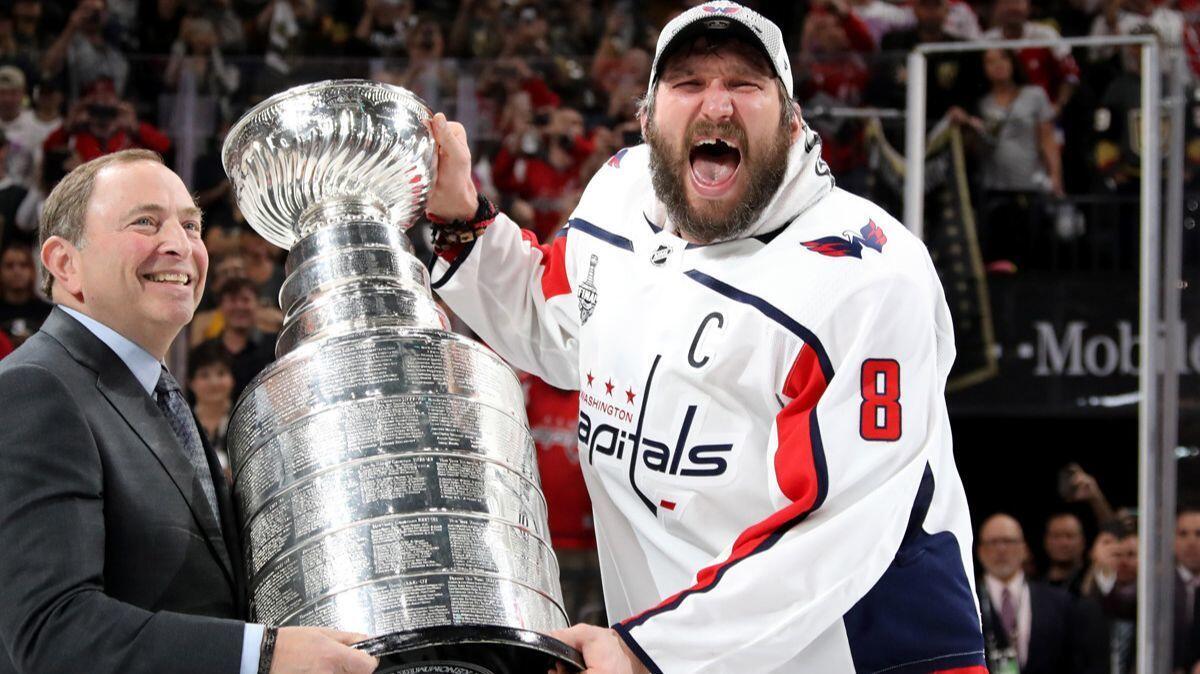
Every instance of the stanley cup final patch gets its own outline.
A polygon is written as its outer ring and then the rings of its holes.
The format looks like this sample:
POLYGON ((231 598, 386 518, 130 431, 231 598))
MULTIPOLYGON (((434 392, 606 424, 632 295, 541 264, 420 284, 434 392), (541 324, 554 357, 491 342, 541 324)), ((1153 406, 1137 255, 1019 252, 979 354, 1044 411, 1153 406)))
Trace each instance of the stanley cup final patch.
POLYGON ((577 293, 581 325, 585 324, 594 312, 598 297, 594 276, 599 257, 593 253, 590 258, 590 264, 587 278, 580 286, 577 293))

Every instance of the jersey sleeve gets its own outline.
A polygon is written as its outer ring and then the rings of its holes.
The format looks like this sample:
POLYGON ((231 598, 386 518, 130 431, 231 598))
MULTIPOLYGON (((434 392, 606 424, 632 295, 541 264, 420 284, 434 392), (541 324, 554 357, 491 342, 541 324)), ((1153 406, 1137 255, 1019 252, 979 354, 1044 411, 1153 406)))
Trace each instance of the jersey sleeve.
POLYGON ((945 379, 938 365, 936 295, 928 285, 897 276, 877 279, 839 299, 835 313, 793 353, 793 361, 783 364, 778 393, 784 404, 773 420, 768 447, 772 460, 765 481, 778 510, 742 531, 711 564, 697 573, 694 584, 646 611, 613 626, 652 672, 776 672, 830 629, 841 629, 842 617, 877 583, 894 559, 907 530, 929 454, 940 436, 938 420, 945 379))
POLYGON ((571 390, 578 389, 577 375, 579 322, 574 294, 569 280, 571 235, 565 228, 551 244, 539 244, 533 233, 521 229, 502 212, 482 235, 452 261, 437 259, 431 274, 433 288, 452 310, 470 326, 482 340, 515 367, 534 374, 556 387, 571 390))

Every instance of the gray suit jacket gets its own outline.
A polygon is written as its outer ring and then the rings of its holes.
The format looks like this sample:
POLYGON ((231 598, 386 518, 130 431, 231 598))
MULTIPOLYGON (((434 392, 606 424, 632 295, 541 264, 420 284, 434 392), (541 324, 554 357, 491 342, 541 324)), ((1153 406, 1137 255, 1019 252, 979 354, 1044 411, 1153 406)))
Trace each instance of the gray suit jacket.
MULTIPOLYGON (((48 674, 84 671, 100 673, 238 673, 244 634, 245 586, 229 495, 223 480, 215 480, 222 519, 218 522, 205 500, 200 482, 164 417, 122 360, 78 321, 56 308, 38 333, 0 365, 0 673, 48 674)), ((206 446, 213 475, 221 476, 214 453, 206 446)))

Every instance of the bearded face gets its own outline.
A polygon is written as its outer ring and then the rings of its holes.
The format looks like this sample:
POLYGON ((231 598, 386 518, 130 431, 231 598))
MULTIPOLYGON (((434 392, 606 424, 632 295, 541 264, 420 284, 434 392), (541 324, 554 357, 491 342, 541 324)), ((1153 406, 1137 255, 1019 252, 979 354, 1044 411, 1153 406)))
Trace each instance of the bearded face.
POLYGON ((798 133, 798 123, 784 106, 791 104, 781 92, 770 65, 748 44, 733 42, 705 49, 693 49, 674 58, 664 69, 643 131, 650 150, 650 164, 653 188, 682 237, 700 244, 733 238, 749 229, 780 186, 786 173, 789 148, 798 133))

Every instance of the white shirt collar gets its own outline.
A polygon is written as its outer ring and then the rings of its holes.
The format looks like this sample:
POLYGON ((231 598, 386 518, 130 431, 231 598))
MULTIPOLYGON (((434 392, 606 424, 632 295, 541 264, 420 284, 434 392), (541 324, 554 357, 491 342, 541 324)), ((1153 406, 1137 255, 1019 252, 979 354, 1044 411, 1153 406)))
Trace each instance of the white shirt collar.
POLYGON ((1184 584, 1190 584, 1196 580, 1196 574, 1193 573, 1185 567, 1181 565, 1177 565, 1177 572, 1184 584))
POLYGON ((74 309, 60 304, 59 308, 77 320, 113 351, 126 365, 139 383, 148 394, 152 395, 161 375, 162 363, 140 346, 93 318, 74 309))
POLYGON ((1025 578, 1024 573, 1019 571, 1007 583, 989 574, 985 575, 986 582, 990 593, 998 597, 1002 595, 1004 589, 1008 589, 1009 593, 1015 600, 1020 597, 1025 585, 1025 578))

